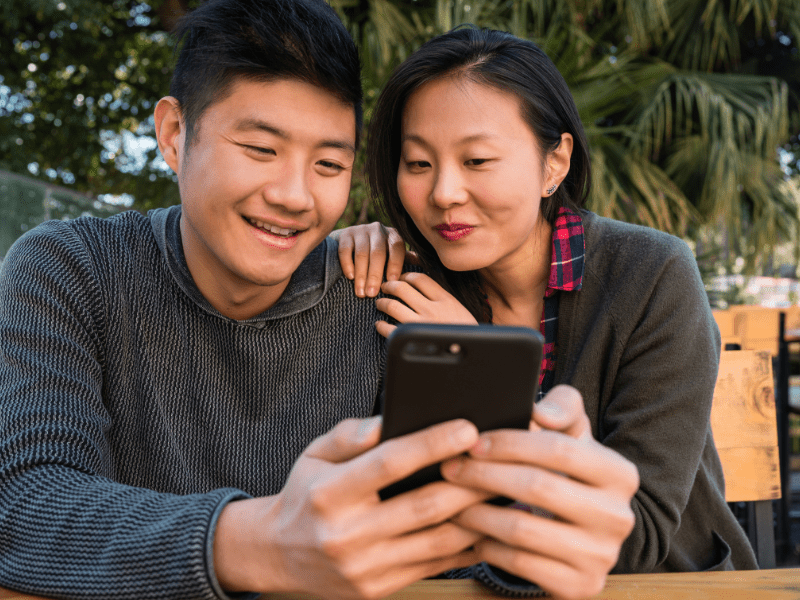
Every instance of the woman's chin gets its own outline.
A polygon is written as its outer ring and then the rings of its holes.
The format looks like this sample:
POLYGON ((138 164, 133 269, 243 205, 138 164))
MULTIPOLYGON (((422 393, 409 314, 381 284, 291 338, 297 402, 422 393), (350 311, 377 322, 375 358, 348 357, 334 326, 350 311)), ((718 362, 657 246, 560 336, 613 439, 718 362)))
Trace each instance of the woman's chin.
POLYGON ((440 259, 444 267, 451 271, 460 272, 475 271, 486 267, 485 261, 472 260, 463 258, 443 257, 440 254, 440 259))

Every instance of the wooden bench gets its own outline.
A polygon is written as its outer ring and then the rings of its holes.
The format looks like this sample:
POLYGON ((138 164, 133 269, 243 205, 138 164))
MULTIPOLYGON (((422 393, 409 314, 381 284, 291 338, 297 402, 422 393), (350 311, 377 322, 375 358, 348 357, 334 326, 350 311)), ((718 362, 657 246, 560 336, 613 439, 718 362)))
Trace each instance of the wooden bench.
POLYGON ((781 487, 772 361, 769 351, 722 351, 711 414, 711 424, 715 442, 723 468, 726 486, 725 494, 727 502, 749 502, 751 508, 748 520, 748 534, 757 556, 761 568, 774 568, 776 561, 772 501, 781 498, 781 487))

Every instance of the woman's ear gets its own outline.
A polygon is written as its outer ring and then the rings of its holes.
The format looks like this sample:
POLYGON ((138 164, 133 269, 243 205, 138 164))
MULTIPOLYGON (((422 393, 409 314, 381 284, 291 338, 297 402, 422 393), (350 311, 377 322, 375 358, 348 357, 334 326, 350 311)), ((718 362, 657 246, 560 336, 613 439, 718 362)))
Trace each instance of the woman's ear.
POLYGON ((548 154, 546 160, 546 167, 541 194, 543 197, 552 195, 567 175, 569 171, 573 146, 573 138, 571 134, 566 132, 561 134, 561 141, 558 147, 548 154))
POLYGON ((165 161, 175 173, 179 174, 181 154, 185 140, 185 127, 179 103, 176 98, 167 96, 160 99, 154 111, 154 117, 157 141, 159 149, 165 161))

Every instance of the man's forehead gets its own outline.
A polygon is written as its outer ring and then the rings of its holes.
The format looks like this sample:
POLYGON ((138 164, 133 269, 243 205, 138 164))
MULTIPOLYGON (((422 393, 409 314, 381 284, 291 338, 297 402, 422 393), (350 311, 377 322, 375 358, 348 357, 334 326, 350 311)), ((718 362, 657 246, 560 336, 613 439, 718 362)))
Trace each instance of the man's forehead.
POLYGON ((342 138, 349 146, 354 147, 355 108, 326 89, 297 79, 280 79, 261 81, 241 78, 233 83, 226 94, 208 108, 205 115, 237 131, 260 131, 288 139, 294 131, 303 130, 313 131, 324 137, 342 138))

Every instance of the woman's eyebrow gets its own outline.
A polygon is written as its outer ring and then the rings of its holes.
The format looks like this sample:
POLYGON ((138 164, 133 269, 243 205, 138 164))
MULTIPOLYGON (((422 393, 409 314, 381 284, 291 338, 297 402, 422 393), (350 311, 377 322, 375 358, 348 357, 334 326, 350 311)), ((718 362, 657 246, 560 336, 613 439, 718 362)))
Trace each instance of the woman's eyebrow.
MULTIPOLYGON (((456 140, 456 144, 465 144, 478 141, 484 141, 494 139, 492 138, 497 137, 487 133, 475 133, 456 140)), ((413 142, 426 146, 430 144, 422 137, 416 134, 406 134, 401 136, 401 143, 408 142, 413 142)))

